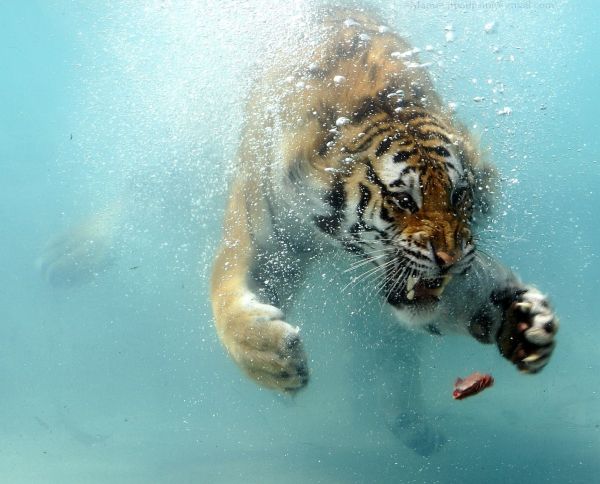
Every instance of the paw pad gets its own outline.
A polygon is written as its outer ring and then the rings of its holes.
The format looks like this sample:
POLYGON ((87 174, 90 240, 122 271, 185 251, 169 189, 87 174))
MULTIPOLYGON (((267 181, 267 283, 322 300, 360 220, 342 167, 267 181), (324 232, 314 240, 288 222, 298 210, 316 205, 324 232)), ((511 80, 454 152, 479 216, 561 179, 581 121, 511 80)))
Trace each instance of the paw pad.
POLYGON ((520 371, 534 373, 540 371, 548 362, 555 345, 554 336, 558 330, 558 321, 554 314, 546 297, 535 288, 531 287, 517 295, 517 299, 507 310, 504 326, 499 335, 498 343, 502 354, 516 365, 520 371))

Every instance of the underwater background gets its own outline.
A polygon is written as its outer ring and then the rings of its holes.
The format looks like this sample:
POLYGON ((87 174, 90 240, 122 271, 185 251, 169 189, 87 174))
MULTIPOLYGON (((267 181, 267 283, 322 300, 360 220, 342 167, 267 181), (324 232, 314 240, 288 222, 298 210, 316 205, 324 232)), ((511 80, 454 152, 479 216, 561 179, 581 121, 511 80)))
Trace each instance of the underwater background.
POLYGON ((440 451, 426 459, 405 448, 378 420, 370 418, 371 396, 363 393, 353 364, 365 349, 356 326, 377 326, 378 309, 365 308, 368 287, 344 290, 350 277, 336 266, 315 268, 289 320, 301 326, 311 365, 311 384, 292 400, 262 389, 244 378, 219 345, 212 323, 207 283, 242 120, 244 99, 257 66, 300 25, 306 1, 105 1, 3 0, 0 9, 0 483, 364 483, 597 482, 600 473, 600 379, 598 309, 600 225, 600 100, 600 13, 594 0, 486 1, 372 1, 392 27, 420 48, 445 101, 455 103, 458 117, 479 136, 502 175, 503 196, 480 245, 551 296, 561 320, 557 349, 547 369, 535 376, 521 375, 492 348, 463 337, 428 337, 422 361, 426 399, 448 441, 440 451), (103 263, 92 275, 66 277, 54 252, 72 226, 98 237, 80 256, 82 265, 94 254, 101 254, 103 263), (497 385, 478 397, 458 402, 451 399, 453 379, 477 369, 493 372, 497 385))

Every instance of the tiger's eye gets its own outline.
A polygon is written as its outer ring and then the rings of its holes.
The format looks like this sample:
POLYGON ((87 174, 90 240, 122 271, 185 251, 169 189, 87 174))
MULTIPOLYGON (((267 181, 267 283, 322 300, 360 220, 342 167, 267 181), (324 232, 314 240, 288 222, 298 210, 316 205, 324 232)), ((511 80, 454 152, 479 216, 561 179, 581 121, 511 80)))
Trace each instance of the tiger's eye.
POLYGON ((465 199, 468 192, 468 191, 467 187, 456 187, 458 188, 454 189, 451 195, 451 203, 453 206, 457 206, 461 204, 465 199))
POLYGON ((411 195, 407 193, 404 193, 399 195, 395 198, 395 202, 397 206, 404 210, 414 213, 418 211, 418 207, 411 195))

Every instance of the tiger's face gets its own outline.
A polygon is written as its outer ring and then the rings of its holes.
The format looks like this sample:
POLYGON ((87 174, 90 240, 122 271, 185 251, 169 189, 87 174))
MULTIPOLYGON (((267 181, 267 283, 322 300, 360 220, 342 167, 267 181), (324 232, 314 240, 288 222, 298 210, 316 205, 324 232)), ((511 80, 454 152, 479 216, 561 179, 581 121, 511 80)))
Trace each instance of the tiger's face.
POLYGON ((361 268, 356 278, 372 279, 388 302, 397 308, 423 311, 434 308, 454 273, 465 273, 476 254, 470 227, 473 210, 474 177, 465 153, 448 128, 438 121, 421 117, 417 123, 392 124, 387 130, 378 129, 374 135, 366 131, 360 138, 372 136, 367 148, 353 154, 357 161, 351 173, 345 180, 342 241, 346 249, 361 256, 361 261, 354 265, 361 268))

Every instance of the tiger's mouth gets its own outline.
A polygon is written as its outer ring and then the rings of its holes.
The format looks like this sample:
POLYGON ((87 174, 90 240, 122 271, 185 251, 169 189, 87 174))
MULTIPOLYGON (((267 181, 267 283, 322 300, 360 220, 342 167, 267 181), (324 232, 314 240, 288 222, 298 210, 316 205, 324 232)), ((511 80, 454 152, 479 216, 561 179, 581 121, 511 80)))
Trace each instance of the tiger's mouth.
POLYGON ((409 276, 406 287, 406 298, 410 301, 417 300, 422 300, 426 298, 434 298, 438 301, 445 289, 445 288, 450 281, 452 277, 451 275, 447 275, 432 279, 427 279, 420 277, 409 276))
POLYGON ((446 274, 442 276, 434 278, 427 278, 423 276, 409 276, 405 286, 395 289, 388 296, 388 301, 393 305, 426 305, 435 303, 439 301, 446 287, 452 279, 452 274, 446 274))

